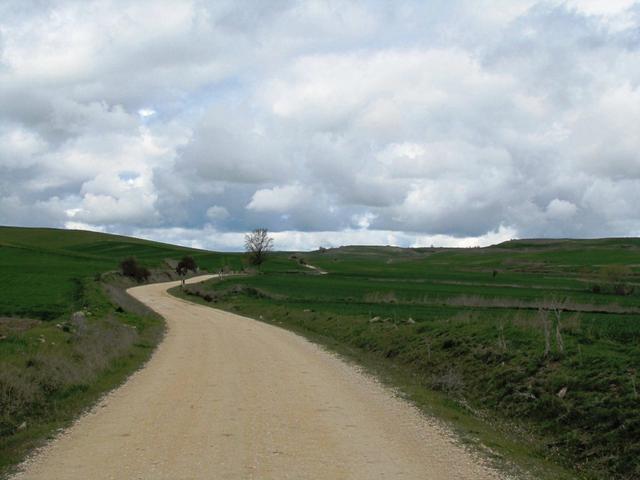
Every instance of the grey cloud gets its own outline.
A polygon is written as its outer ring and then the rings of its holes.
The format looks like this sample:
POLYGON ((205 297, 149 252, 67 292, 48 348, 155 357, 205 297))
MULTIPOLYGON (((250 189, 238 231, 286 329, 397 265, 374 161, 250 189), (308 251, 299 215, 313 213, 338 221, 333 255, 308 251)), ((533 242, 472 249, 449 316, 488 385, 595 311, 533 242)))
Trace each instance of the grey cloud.
POLYGON ((361 241, 368 232, 377 239, 405 243, 441 241, 494 241, 512 236, 630 235, 640 233, 637 193, 640 189, 640 66, 640 3, 612 5, 559 0, 403 1, 390 5, 386 2, 307 1, 167 2, 123 1, 99 2, 2 2, 0 14, 0 223, 87 226, 214 246, 209 237, 226 233, 225 248, 238 239, 237 233, 261 225, 280 231, 287 245, 305 245, 327 239, 327 232, 343 232, 340 238, 361 241), (144 118, 137 114, 142 107, 158 113, 144 118))

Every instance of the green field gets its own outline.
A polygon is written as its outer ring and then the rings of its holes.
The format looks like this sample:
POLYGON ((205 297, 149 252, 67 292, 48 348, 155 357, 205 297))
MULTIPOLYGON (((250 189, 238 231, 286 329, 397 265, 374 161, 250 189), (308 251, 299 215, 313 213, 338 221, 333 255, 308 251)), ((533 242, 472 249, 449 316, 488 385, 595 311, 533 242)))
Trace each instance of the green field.
POLYGON ((266 269, 261 275, 216 280, 190 288, 189 298, 291 328, 340 350, 348 349, 355 358, 395 371, 395 382, 427 410, 449 419, 468 433, 532 471, 535 478, 640 478, 640 374, 640 242, 637 238, 572 241, 514 241, 483 249, 400 249, 389 247, 350 247, 298 254, 296 259, 328 272, 321 276, 308 269, 294 274, 266 269), (623 294, 616 294, 616 285, 622 285, 623 294))

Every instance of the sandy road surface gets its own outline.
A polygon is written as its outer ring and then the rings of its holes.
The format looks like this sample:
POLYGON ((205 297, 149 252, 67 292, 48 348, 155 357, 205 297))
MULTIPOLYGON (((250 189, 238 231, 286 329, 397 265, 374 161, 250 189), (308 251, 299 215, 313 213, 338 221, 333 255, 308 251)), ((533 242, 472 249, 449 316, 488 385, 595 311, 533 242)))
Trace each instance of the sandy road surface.
POLYGON ((135 287, 129 292, 165 317, 168 324, 168 334, 148 364, 28 463, 18 479, 362 479, 491 479, 500 477, 453 443, 441 428, 419 415, 417 411, 356 369, 304 339, 289 332, 251 319, 178 300, 165 292, 176 282, 135 287))

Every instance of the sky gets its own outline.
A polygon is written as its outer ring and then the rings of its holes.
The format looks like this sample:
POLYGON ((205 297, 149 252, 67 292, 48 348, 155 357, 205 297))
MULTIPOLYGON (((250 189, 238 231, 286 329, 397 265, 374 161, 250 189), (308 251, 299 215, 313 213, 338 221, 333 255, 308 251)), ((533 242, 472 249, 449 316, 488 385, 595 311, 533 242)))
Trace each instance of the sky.
POLYGON ((242 250, 244 232, 263 226, 273 233, 277 249, 292 250, 355 244, 415 246, 485 246, 514 238, 640 236, 640 0, 397 0, 391 1, 289 0, 109 0, 91 1, 3 0, 0 4, 0 225, 76 228, 125 234, 202 248, 225 250, 242 250))

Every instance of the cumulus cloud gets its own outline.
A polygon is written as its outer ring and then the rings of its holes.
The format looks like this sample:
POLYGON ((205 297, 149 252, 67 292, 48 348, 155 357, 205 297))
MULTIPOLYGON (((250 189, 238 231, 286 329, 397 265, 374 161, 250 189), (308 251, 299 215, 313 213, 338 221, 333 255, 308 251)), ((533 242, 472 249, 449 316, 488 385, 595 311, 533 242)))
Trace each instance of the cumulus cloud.
POLYGON ((547 216, 554 220, 569 220, 572 216, 576 214, 578 208, 573 203, 563 200, 557 199, 553 199, 548 205, 546 209, 547 216))
POLYGON ((224 207, 214 205, 208 208, 206 212, 206 216, 211 220, 223 220, 229 217, 229 211, 224 207))
MULTIPOLYGON (((276 245, 279 250, 290 251, 313 250, 323 247, 327 248, 358 244, 365 245, 403 245, 409 247, 479 247, 491 245, 515 238, 515 231, 500 225, 495 231, 491 231, 480 237, 457 237, 442 235, 416 235, 395 231, 361 229, 346 229, 339 231, 293 231, 285 230, 272 233, 276 245)), ((210 225, 197 229, 179 228, 157 229, 137 229, 130 232, 137 237, 151 239, 163 238, 167 241, 196 248, 226 251, 236 251, 238 247, 244 240, 244 233, 220 231, 210 225)))
POLYGON ((353 243, 474 245, 516 237, 637 235, 640 231, 640 157, 640 40, 640 2, 632 0, 455 0, 436 4, 411 0, 395 2, 300 1, 264 2, 137 0, 26 2, 9 0, 0 7, 0 224, 72 226, 134 234, 203 247, 241 248, 243 232, 261 225, 273 230, 282 249, 353 243))
POLYGON ((308 203, 312 201, 313 197, 312 193, 302 186, 298 184, 293 185, 277 186, 271 189, 262 189, 256 191, 246 208, 253 211, 262 212, 286 213, 306 207, 308 203))

